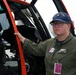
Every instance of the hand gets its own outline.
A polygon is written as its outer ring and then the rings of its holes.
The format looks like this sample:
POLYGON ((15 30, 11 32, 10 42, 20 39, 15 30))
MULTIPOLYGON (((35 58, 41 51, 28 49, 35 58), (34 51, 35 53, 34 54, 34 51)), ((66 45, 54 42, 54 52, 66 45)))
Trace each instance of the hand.
POLYGON ((17 35, 22 43, 24 43, 25 37, 24 37, 18 32, 19 33, 14 33, 14 35, 17 35))

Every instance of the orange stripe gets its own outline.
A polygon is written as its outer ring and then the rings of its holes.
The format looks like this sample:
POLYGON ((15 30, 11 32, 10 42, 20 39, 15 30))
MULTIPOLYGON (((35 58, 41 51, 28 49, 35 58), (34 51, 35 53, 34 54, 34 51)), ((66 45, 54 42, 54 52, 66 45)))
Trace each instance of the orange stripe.
MULTIPOLYGON (((19 53, 20 57, 21 65, 22 75, 27 75, 26 67, 24 58, 23 53, 22 47, 20 41, 20 40, 17 35, 16 37, 18 48, 19 53)), ((14 32, 16 32, 17 34, 18 31, 13 17, 9 6, 6 0, 3 0, 4 3, 6 7, 9 14, 10 18, 11 19, 14 30, 14 32)))

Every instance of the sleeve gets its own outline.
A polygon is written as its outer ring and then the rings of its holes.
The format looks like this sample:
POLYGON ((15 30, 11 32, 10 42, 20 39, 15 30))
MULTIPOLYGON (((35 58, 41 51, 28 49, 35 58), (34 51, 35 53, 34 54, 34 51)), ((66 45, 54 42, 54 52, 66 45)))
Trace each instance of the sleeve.
POLYGON ((25 39, 24 43, 23 44, 23 48, 26 52, 26 50, 30 53, 36 56, 45 56, 46 49, 47 45, 47 41, 41 42, 38 44, 37 44, 33 42, 28 39, 25 39))

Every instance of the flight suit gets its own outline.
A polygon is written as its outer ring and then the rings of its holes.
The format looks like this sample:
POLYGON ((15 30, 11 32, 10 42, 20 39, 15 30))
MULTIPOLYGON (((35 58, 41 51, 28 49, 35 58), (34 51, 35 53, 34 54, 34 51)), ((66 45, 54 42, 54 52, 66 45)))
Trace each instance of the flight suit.
POLYGON ((37 44, 33 42, 28 39, 25 39, 24 44, 23 42, 23 46, 24 50, 28 50, 31 54, 38 56, 45 56, 45 61, 46 71, 46 75, 76 75, 76 37, 75 37, 71 34, 65 39, 67 40, 65 40, 61 43, 57 42, 57 36, 56 38, 52 38, 47 40, 43 42, 41 42, 38 44, 37 44), (55 70, 58 70, 59 69, 60 70, 60 74, 57 74, 55 70), (60 65, 58 69, 57 67, 56 64, 58 63, 60 65))

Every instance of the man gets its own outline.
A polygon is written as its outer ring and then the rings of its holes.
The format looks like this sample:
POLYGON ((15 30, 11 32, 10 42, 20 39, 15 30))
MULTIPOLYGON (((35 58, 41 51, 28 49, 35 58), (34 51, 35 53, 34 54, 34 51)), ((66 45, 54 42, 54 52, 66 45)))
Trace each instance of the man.
POLYGON ((15 35, 17 35, 20 39, 23 44, 24 51, 25 50, 26 50, 32 54, 36 55, 37 56, 45 56, 45 63, 46 71, 46 75, 76 75, 76 45, 75 47, 76 43, 76 37, 75 37, 70 33, 71 21, 70 17, 65 13, 64 12, 60 12, 56 14, 53 16, 52 22, 51 20, 50 24, 53 26, 53 30, 54 32, 57 36, 55 38, 51 38, 43 42, 41 42, 38 44, 34 43, 28 39, 24 37, 19 33, 15 33, 15 35))

